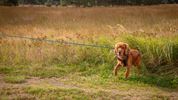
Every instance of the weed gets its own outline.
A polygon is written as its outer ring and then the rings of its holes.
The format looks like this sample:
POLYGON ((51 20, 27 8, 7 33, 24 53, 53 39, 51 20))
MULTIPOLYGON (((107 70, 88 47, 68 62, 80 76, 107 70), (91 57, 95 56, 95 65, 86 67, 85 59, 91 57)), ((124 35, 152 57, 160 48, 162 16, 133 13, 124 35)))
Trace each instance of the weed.
POLYGON ((24 83, 25 81, 25 76, 6 76, 4 79, 5 82, 8 83, 24 83))

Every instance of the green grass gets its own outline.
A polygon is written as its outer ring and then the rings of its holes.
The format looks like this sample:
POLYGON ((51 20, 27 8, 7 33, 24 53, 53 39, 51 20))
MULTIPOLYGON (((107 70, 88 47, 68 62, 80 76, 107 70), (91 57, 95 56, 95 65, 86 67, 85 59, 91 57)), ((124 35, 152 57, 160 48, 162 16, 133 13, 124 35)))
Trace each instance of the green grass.
POLYGON ((4 81, 7 83, 24 83, 25 81, 25 76, 6 76, 5 78, 4 76, 4 81))
POLYGON ((15 87, 11 85, 12 86, 7 86, 1 87, 0 92, 0 99, 3 100, 7 100, 11 99, 18 100, 34 100, 35 98, 36 97, 29 94, 26 94, 25 91, 26 90, 22 87, 15 87))
POLYGON ((29 65, 17 65, 15 66, 2 66, 0 67, 1 73, 9 75, 23 75, 27 76, 42 77, 58 77, 63 76, 68 72, 62 68, 54 66, 47 66, 39 65, 35 65, 32 67, 29 65))
POLYGON ((112 66, 108 64, 97 65, 93 65, 85 63, 79 65, 44 65, 33 65, 4 66, 0 66, 0 73, 6 76, 3 80, 8 83, 18 83, 20 82, 22 86, 13 86, 7 87, 9 86, 0 87, 0 94, 0 98, 8 98, 16 92, 22 94, 26 95, 20 95, 16 94, 13 98, 20 99, 25 98, 25 99, 29 98, 34 99, 34 98, 43 99, 83 99, 111 99, 122 99, 126 97, 133 89, 135 95, 140 95, 138 91, 142 91, 143 92, 149 89, 150 92, 147 94, 141 94, 145 97, 149 98, 148 97, 157 99, 161 98, 170 98, 170 96, 165 94, 165 91, 175 91, 178 87, 178 77, 169 76, 147 75, 136 76, 135 69, 133 69, 129 79, 125 79, 124 76, 125 68, 121 68, 118 73, 118 76, 114 76, 112 73, 112 66), (23 86, 23 83, 25 80, 29 80, 33 81, 30 85, 23 86), (39 81, 37 80, 29 79, 32 77, 40 77, 39 81), (53 81, 54 77, 60 80, 53 81), (40 81, 41 78, 47 81, 40 81), (22 84, 20 80, 23 80, 22 84), (36 84, 32 83, 37 82, 36 84))
POLYGON ((31 87, 27 87, 25 90, 26 92, 42 99, 78 99, 82 100, 84 99, 86 100, 87 96, 87 92, 86 94, 84 91, 77 89, 68 89, 55 87, 47 86, 43 87, 42 85, 42 87, 36 86, 29 86, 31 87))
MULTIPOLYGON (((63 65, 55 65, 47 66, 39 65, 29 66, 31 65, 25 66, 24 65, 18 66, 1 66, 0 69, 1 73, 5 74, 6 75, 10 75, 5 78, 5 81, 8 82, 13 83, 17 83, 25 80, 25 78, 20 76, 25 76, 29 77, 33 76, 34 77, 48 78, 53 77, 59 77, 57 78, 63 77, 67 75, 73 74, 75 76, 73 80, 75 80, 75 77, 80 79, 80 77, 85 77, 86 79, 84 82, 86 82, 97 85, 108 85, 107 81, 116 83, 119 82, 125 82, 129 84, 138 84, 136 83, 147 84, 153 86, 163 87, 168 88, 176 88, 178 83, 178 77, 169 75, 170 76, 164 75, 160 75, 162 76, 155 74, 156 75, 143 73, 142 74, 141 76, 138 76, 136 70, 135 72, 135 68, 133 69, 132 70, 130 77, 128 80, 124 78, 124 76, 125 68, 121 68, 118 73, 119 73, 117 77, 116 77, 112 74, 113 66, 112 66, 108 64, 97 65, 93 65, 85 63, 84 63, 80 65, 67 65, 69 66, 63 65), (96 79, 94 78, 93 80, 93 77, 96 77, 96 79)), ((80 82, 81 81, 82 82, 81 80, 77 80, 80 82)))

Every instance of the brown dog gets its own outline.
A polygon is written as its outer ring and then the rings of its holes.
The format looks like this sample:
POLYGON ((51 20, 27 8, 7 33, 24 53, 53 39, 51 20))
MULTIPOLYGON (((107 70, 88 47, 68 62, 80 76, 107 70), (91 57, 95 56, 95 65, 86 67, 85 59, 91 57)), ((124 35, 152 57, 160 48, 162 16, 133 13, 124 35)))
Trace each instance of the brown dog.
POLYGON ((127 68, 125 75, 125 78, 128 78, 130 71, 131 66, 133 66, 133 65, 137 67, 139 72, 140 68, 141 58, 141 55, 139 51, 134 49, 130 49, 128 44, 123 42, 120 42, 116 44, 115 47, 114 51, 116 55, 117 59, 117 65, 115 66, 113 71, 114 75, 117 75, 117 70, 122 66, 126 66, 127 68))

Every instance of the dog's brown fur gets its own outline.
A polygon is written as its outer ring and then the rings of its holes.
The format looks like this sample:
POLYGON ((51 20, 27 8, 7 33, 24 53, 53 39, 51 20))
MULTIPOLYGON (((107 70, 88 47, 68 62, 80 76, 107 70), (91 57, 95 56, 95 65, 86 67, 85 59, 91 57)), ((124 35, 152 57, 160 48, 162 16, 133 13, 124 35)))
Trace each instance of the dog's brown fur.
POLYGON ((115 49, 114 49, 117 59, 117 65, 115 66, 113 71, 114 75, 117 75, 117 70, 122 66, 126 66, 127 69, 125 74, 125 78, 128 78, 130 71, 132 65, 133 67, 133 65, 137 67, 138 69, 138 74, 140 71, 141 55, 139 51, 135 49, 130 49, 128 44, 123 42, 120 42, 115 45, 115 49))

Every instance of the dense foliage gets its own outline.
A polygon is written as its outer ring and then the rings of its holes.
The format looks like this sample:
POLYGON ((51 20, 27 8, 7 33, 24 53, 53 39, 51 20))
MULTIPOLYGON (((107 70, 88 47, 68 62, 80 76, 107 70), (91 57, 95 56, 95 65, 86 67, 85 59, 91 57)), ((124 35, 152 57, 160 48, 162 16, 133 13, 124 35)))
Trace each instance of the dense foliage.
POLYGON ((103 6, 120 5, 146 5, 159 4, 163 4, 178 3, 178 0, 2 0, 1 2, 0 0, 0 4, 3 5, 10 5, 27 4, 31 4, 42 5, 44 4, 48 6, 53 5, 60 5, 64 6, 68 5, 85 6, 103 6))

